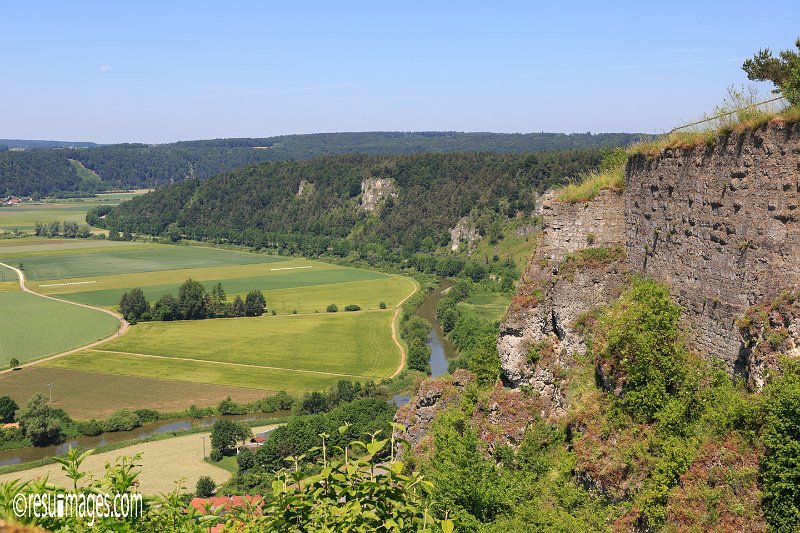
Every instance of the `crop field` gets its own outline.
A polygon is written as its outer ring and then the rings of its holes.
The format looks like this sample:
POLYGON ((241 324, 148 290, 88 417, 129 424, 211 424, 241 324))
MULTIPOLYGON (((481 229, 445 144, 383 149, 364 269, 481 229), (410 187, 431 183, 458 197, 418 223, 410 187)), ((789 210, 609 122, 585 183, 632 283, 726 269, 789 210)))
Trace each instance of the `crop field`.
MULTIPOLYGON (((120 381, 142 379, 192 387, 214 386, 221 389, 244 390, 263 396, 266 391, 284 390, 295 394, 327 388, 340 379, 379 380, 392 374, 400 363, 401 351, 391 336, 395 306, 415 290, 415 283, 408 278, 314 261, 190 245, 167 245, 89 240, 39 239, 15 239, 0 243, 0 260, 12 265, 23 264, 30 289, 80 303, 109 308, 116 306, 122 293, 139 286, 151 302, 168 292, 176 294, 180 284, 189 277, 201 281, 209 290, 217 281, 223 284, 229 299, 257 288, 264 292, 268 311, 263 317, 190 321, 141 323, 130 327, 125 334, 99 346, 42 363, 40 371, 71 373, 88 382, 110 378, 120 381), (332 302, 341 309, 337 314, 324 312, 332 302), (363 310, 345 313, 344 306, 356 304, 363 310)), ((0 290, 10 291, 0 294, 0 311, 4 294, 50 301, 14 290, 13 272, 0 272, 0 290)), ((24 310, 19 319, 20 326, 36 329, 33 311, 24 310)), ((193 402, 187 395, 178 393, 175 402, 183 407, 193 402)), ((165 390, 149 386, 139 393, 144 404, 150 390, 165 390)), ((51 303, 81 311, 98 312, 63 303, 51 303)), ((54 323, 57 329, 71 330, 75 325, 54 323)), ((136 405, 133 394, 124 402, 136 405)), ((68 334, 49 336, 68 340, 68 334)), ((72 338, 70 348, 82 345, 72 338)), ((95 326, 94 317, 83 322, 95 326)))
POLYGON ((49 200, 40 204, 23 204, 18 206, 4 207, 0 208, 0 230, 12 231, 16 229, 20 231, 30 231, 34 229, 35 222, 68 221, 74 221, 83 226, 87 226, 85 219, 86 213, 89 209, 102 205, 112 206, 146 191, 136 191, 136 192, 100 194, 93 198, 54 200, 49 200))
POLYGON ((134 326, 128 334, 94 349, 46 363, 50 367, 95 371, 137 376, 157 377, 167 375, 174 379, 205 383, 297 392, 328 387, 340 379, 378 379, 390 375, 398 365, 399 353, 389 334, 392 310, 382 310, 329 314, 264 316, 259 318, 224 319, 167 323, 145 323, 134 326))
POLYGON ((202 407, 215 405, 228 396, 238 402, 246 403, 266 397, 265 391, 251 388, 212 385, 181 381, 74 370, 38 365, 21 369, 15 372, 0 374, 0 389, 3 395, 9 395, 20 405, 24 405, 27 400, 38 393, 49 394, 48 384, 52 384, 53 406, 64 409, 74 419, 106 418, 117 410, 125 408, 133 409, 146 408, 164 411, 180 411, 193 404, 202 407))
POLYGON ((43 298, 19 291, 0 292, 0 365, 5 368, 12 357, 23 363, 84 345, 111 335, 119 326, 118 320, 111 316, 101 312, 43 298))
POLYGON ((113 247, 43 253, 25 253, 15 254, 14 261, 25 264, 26 278, 32 281, 57 280, 67 278, 99 276, 110 273, 120 274, 143 273, 167 270, 218 266, 232 264, 247 264, 280 262, 286 260, 280 257, 200 247, 143 244, 124 248, 113 247))

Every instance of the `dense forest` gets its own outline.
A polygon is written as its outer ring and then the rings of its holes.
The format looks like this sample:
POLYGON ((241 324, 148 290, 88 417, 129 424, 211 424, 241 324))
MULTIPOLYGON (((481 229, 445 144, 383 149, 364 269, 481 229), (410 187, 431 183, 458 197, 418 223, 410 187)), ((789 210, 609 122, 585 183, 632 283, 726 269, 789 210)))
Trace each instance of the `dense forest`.
POLYGON ((477 213, 486 213, 503 220, 531 214, 536 195, 553 185, 566 182, 598 164, 605 152, 599 149, 523 154, 470 153, 385 156, 350 155, 321 157, 310 160, 261 163, 216 176, 206 181, 192 180, 133 199, 108 212, 90 212, 86 220, 116 232, 129 232, 245 245, 288 253, 348 255, 357 248, 362 256, 372 254, 391 262, 385 254, 400 252, 405 258, 415 252, 431 252, 450 241, 449 231, 461 217, 477 213), (362 182, 370 178, 392 179, 398 196, 384 198, 371 213, 361 208, 362 182), (302 194, 298 194, 301 183, 305 183, 302 194))
POLYGON ((156 145, 136 144, 121 144, 73 148, 87 143, 62 143, 47 141, 0 141, 0 194, 43 196, 68 192, 92 192, 112 188, 150 188, 168 185, 195 178, 201 180, 251 163, 315 158, 319 156, 356 153, 371 154, 405 154, 425 152, 481 152, 516 153, 618 146, 629 144, 639 139, 640 135, 623 133, 579 134, 542 133, 516 134, 436 132, 409 133, 373 132, 296 135, 256 139, 221 139, 156 145), (101 177, 99 183, 82 181, 78 171, 67 163, 71 158, 101 177), (26 150, 10 150, 5 148, 26 148, 26 150))

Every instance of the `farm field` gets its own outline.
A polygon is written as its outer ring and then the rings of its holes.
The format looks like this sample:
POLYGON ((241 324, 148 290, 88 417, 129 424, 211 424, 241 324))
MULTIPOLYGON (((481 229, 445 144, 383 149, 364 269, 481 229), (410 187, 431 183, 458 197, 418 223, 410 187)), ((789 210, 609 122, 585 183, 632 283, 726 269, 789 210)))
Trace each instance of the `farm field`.
POLYGON ((47 299, 28 293, 17 291, 0 292, 0 343, 0 366, 5 370, 10 359, 15 358, 23 363, 84 345, 111 335, 120 325, 118 320, 112 316, 98 311, 47 299))
POLYGON ((74 221, 83 226, 87 226, 85 218, 87 211, 92 208, 103 205, 113 206, 147 191, 137 191, 124 193, 108 193, 100 194, 93 198, 55 200, 48 200, 40 204, 32 205, 25 204, 18 206, 0 208, 0 230, 12 231, 16 230, 28 232, 32 231, 37 221, 45 222, 56 221, 74 221))
MULTIPOLYGON (((203 439, 208 439, 210 433, 199 433, 138 444, 89 456, 82 465, 83 470, 88 472, 95 478, 103 477, 106 463, 115 464, 119 457, 141 453, 141 459, 136 463, 141 471, 138 479, 140 492, 149 495, 172 492, 175 488, 175 480, 184 479, 184 487, 192 490, 201 476, 206 475, 210 477, 218 484, 224 483, 232 476, 228 471, 205 461, 203 457, 203 439)), ((59 464, 52 464, 32 469, 0 475, 0 483, 17 479, 25 481, 48 477, 48 482, 61 486, 71 486, 71 480, 67 479, 59 464)), ((275 425, 252 428, 253 434, 273 429, 275 425)))
POLYGON ((510 303, 511 297, 508 295, 479 290, 472 294, 467 300, 458 303, 458 308, 464 312, 473 314, 482 320, 490 321, 492 322, 502 320, 510 303))
POLYGON ((167 411, 180 411, 193 404, 202 407, 215 405, 228 396, 238 402, 247 403, 267 396, 263 390, 248 388, 201 384, 185 381, 158 379, 55 368, 37 365, 9 373, 0 374, 0 389, 3 395, 9 395, 20 405, 24 405, 27 400, 38 393, 48 394, 48 384, 53 383, 53 406, 64 409, 74 419, 87 420, 93 418, 106 418, 114 412, 124 408, 134 409, 145 408, 167 411))
POLYGON ((91 249, 48 251, 49 252, 18 253, 14 255, 14 261, 25 264, 26 278, 32 281, 51 280, 59 280, 67 278, 101 276, 111 273, 118 274, 143 273, 167 270, 217 266, 233 264, 242 265, 247 264, 280 262, 286 260, 280 257, 203 247, 150 244, 139 244, 138 246, 118 247, 109 246, 91 249))
POLYGON ((393 310, 378 311, 342 312, 331 314, 262 316, 257 318, 218 319, 201 321, 162 322, 142 323, 132 327, 128 334, 104 344, 95 350, 101 350, 220 362, 345 374, 353 376, 379 377, 390 374, 397 366, 397 349, 390 337, 383 330, 388 329, 393 310))
MULTIPOLYGON (((209 291, 214 283, 222 283, 229 299, 257 288, 264 292, 268 311, 263 317, 169 322, 146 322, 131 326, 125 334, 99 346, 42 363, 42 371, 73 373, 86 383, 112 376, 118 380, 143 379, 196 386, 203 384, 253 391, 262 397, 266 391, 283 390, 295 394, 327 388, 340 379, 379 380, 392 374, 400 364, 401 352, 391 335, 395 306, 417 288, 410 278, 296 258, 282 257, 194 245, 172 245, 56 239, 17 239, 0 243, 0 260, 12 265, 23 264, 30 289, 80 303, 109 308, 116 306, 123 292, 139 286, 151 302, 168 292, 176 295, 180 284, 189 277, 201 281, 209 291), (325 313, 326 307, 333 302, 341 309, 338 313, 325 313), (345 305, 360 305, 361 312, 344 312, 345 305), (382 301, 387 309, 378 309, 382 301)), ((8 286, 9 294, 45 300, 29 294, 15 293, 13 272, 0 280, 0 291, 8 286)), ((125 406, 147 403, 147 389, 140 391, 141 403, 133 393, 125 406)), ((194 401, 178 393, 175 408, 185 408, 194 401)), ((31 312, 20 314, 20 324, 30 324, 31 312)), ((97 313, 64 303, 51 303, 97 313)))

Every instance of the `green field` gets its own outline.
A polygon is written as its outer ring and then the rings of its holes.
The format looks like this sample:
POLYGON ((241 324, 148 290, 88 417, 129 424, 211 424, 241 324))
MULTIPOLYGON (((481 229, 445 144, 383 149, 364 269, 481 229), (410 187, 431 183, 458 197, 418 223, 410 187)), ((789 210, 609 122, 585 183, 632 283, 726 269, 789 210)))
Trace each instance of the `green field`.
POLYGON ((12 231, 17 230, 29 232, 34 229, 35 222, 66 221, 77 221, 81 226, 86 226, 85 216, 89 209, 102 205, 115 205, 145 191, 136 191, 136 192, 100 194, 92 198, 49 200, 39 204, 24 204, 17 206, 4 207, 0 208, 0 230, 12 231))
POLYGON ((84 345, 111 335, 119 326, 118 320, 105 313, 43 298, 19 291, 13 292, 0 292, 0 363, 4 368, 12 357, 23 363, 29 361, 84 345))
MULTIPOLYGON (((115 375, 117 379, 144 378, 272 391, 283 390, 298 393, 327 388, 340 379, 379 380, 392 374, 400 363, 400 350, 392 338, 392 320, 396 305, 416 289, 410 278, 297 258, 288 258, 194 245, 171 245, 54 239, 16 239, 0 243, 0 258, 10 264, 23 264, 31 289, 97 307, 114 307, 123 292, 139 286, 151 302, 168 292, 177 294, 179 285, 189 277, 202 281, 209 290, 217 281, 223 284, 229 299, 257 288, 264 292, 268 311, 263 317, 193 321, 139 323, 131 327, 126 334, 89 350, 43 363, 50 371, 77 372, 87 376, 115 375), (362 312, 343 312, 345 305, 360 305, 362 312), (340 313, 325 313, 326 307, 333 302, 340 308, 340 313), (387 309, 378 309, 382 301, 387 309)), ((20 316, 20 325, 31 328, 39 319, 26 308, 20 316)), ((14 291, 14 278, 0 278, 0 290, 14 291)), ((51 334, 46 337, 64 340, 67 335, 51 334)), ((97 324, 93 318, 84 320, 88 324, 97 324)))
POLYGON ((457 304, 459 308, 462 312, 472 314, 483 320, 493 322, 501 320, 505 314, 511 299, 510 295, 482 290, 477 290, 466 300, 457 304))
MULTIPOLYGON (((233 384, 239 387, 270 391, 284 390, 295 394, 328 388, 343 377, 334 375, 311 374, 247 367, 240 367, 180 360, 150 359, 137 356, 101 353, 97 352, 88 352, 75 356, 71 356, 46 363, 48 367, 67 369, 88 370, 101 374, 112 374, 159 379, 171 378, 191 382, 226 386, 233 384)), ((149 397, 148 391, 142 391, 142 397, 149 397)))
POLYGON ((111 274, 145 273, 167 270, 219 266, 233 264, 276 263, 286 260, 280 257, 202 247, 163 245, 142 245, 125 248, 114 247, 75 251, 53 251, 46 253, 23 253, 15 254, 13 260, 25 264, 26 278, 34 281, 99 276, 111 274))
POLYGON ((143 323, 132 327, 130 332, 99 347, 96 351, 123 352, 220 362, 372 377, 389 375, 397 366, 398 350, 387 333, 393 310, 330 314, 265 316, 256 318, 219 319, 202 321, 164 322, 143 323))

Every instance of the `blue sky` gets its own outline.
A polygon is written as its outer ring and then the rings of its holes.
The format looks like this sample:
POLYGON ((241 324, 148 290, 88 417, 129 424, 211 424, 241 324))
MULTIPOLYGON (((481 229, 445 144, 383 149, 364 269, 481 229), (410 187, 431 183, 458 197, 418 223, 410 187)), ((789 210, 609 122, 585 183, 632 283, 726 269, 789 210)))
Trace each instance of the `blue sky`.
MULTIPOLYGON (((527 2, 497 1, 422 2, 340 1, 106 2, 3 2, 0 6, 0 137, 118 142, 166 142, 184 139, 267 136, 291 133, 391 130, 437 130, 523 132, 627 131, 660 132, 699 116, 721 102, 729 85, 749 83, 739 66, 760 47, 790 49, 800 34, 800 1, 777 1, 764 8, 750 2, 527 2)), ((757 84, 768 97, 769 84, 757 84)))

